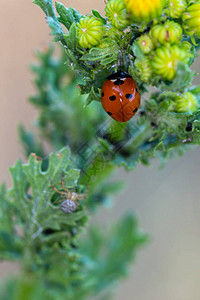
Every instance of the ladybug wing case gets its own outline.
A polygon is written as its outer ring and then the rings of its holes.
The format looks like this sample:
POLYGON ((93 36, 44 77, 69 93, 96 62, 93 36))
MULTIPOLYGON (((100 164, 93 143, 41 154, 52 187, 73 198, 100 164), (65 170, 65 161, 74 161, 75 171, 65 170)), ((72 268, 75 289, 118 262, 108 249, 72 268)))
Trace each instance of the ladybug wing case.
POLYGON ((106 80, 103 85, 101 97, 102 105, 107 114, 117 121, 122 122, 126 122, 131 119, 138 109, 140 105, 140 94, 136 82, 130 76, 127 78, 119 78, 106 80))

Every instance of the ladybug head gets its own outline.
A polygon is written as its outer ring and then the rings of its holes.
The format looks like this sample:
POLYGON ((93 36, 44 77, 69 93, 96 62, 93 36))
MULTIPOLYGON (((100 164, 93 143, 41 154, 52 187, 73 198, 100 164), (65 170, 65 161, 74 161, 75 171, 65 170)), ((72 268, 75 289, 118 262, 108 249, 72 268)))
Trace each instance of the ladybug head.
POLYGON ((130 78, 132 77, 128 74, 122 71, 118 71, 118 72, 113 73, 106 78, 109 80, 117 79, 124 78, 130 78))

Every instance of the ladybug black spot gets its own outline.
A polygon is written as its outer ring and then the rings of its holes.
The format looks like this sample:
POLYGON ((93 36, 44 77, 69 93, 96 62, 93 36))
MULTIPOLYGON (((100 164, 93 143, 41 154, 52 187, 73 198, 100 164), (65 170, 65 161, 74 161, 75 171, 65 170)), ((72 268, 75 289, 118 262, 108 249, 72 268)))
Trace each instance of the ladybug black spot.
POLYGON ((112 113, 108 111, 107 112, 108 115, 112 115, 112 113))
POLYGON ((128 99, 132 98, 133 95, 131 94, 126 94, 125 98, 126 97, 128 99))
POLYGON ((135 108, 133 111, 133 113, 136 113, 138 110, 138 108, 135 108))
POLYGON ((112 96, 111 96, 108 98, 112 101, 116 100, 116 96, 114 95, 112 96))
POLYGON ((104 97, 104 93, 102 92, 101 96, 104 97))
POLYGON ((124 80, 118 79, 114 82, 114 85, 120 85, 124 84, 124 80))

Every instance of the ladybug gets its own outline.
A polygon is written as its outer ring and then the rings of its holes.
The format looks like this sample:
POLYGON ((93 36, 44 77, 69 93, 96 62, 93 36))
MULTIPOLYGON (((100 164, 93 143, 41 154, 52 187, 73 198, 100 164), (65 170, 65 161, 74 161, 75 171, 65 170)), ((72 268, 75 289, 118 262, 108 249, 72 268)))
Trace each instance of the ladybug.
POLYGON ((140 105, 140 93, 137 84, 129 74, 119 71, 114 73, 107 77, 107 80, 103 84, 101 92, 101 102, 103 107, 107 114, 115 120, 121 122, 126 122, 130 120, 134 115, 137 111, 140 105))

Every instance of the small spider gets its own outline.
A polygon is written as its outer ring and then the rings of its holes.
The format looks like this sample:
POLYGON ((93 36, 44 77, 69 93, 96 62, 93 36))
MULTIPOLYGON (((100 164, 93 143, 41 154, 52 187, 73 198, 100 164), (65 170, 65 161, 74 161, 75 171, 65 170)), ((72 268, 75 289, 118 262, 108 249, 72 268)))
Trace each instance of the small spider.
POLYGON ((68 190, 64 185, 64 173, 63 173, 61 181, 63 191, 59 191, 51 181, 51 184, 53 189, 59 194, 60 194, 62 199, 58 200, 58 202, 62 201, 60 208, 61 206, 62 211, 67 214, 71 213, 75 211, 79 205, 78 200, 83 200, 86 198, 87 192, 84 194, 79 194, 73 191, 68 190), (62 200, 65 199, 64 201, 62 200))

